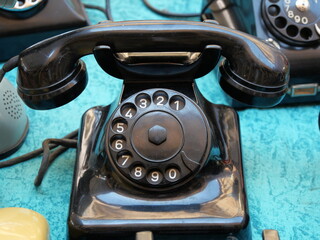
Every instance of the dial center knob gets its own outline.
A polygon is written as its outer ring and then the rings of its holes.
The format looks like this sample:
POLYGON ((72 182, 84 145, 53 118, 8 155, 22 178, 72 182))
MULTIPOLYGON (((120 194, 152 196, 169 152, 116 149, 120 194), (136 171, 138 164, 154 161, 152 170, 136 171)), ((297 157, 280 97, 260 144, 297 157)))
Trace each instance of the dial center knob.
POLYGON ((304 12, 308 11, 310 9, 310 5, 309 0, 297 0, 296 3, 296 7, 299 11, 304 12))
POLYGON ((148 161, 155 162, 160 162, 169 160, 173 157, 179 152, 183 145, 184 137, 183 130, 178 120, 170 114, 166 112, 158 111, 154 111, 145 114, 140 117, 135 124, 132 130, 131 141, 134 148, 137 153, 143 158, 148 161))
POLYGON ((167 130, 163 127, 158 125, 154 125, 156 126, 151 127, 148 132, 148 136, 149 142, 150 142, 156 145, 159 145, 166 141, 167 137, 167 130))

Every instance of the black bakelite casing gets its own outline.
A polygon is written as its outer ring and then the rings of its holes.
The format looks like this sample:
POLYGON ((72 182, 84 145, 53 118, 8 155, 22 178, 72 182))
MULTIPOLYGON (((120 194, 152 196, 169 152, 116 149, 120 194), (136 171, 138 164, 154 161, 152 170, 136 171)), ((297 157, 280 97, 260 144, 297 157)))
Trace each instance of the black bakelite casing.
POLYGON ((220 85, 234 98, 255 106, 268 107, 276 105, 282 98, 287 90, 289 66, 287 60, 279 50, 249 35, 214 24, 182 21, 134 21, 129 22, 105 22, 66 33, 39 43, 23 51, 19 57, 18 93, 28 106, 37 109, 48 109, 58 107, 72 100, 84 89, 87 79, 84 63, 78 60, 83 56, 93 53, 98 63, 109 75, 125 80, 121 96, 108 106, 89 109, 83 116, 80 130, 68 223, 70 239, 121 239, 140 231, 152 231, 157 234, 166 233, 208 234, 216 239, 224 239, 228 236, 235 236, 239 239, 251 239, 243 175, 238 114, 230 107, 209 103, 200 92, 193 79, 207 75, 219 61, 221 55, 226 58, 221 67, 220 85), (155 55, 166 52, 185 52, 202 53, 198 58, 187 63, 148 61, 148 56, 129 63, 118 57, 121 53, 146 53, 155 55), (166 178, 153 183, 147 178, 152 171, 158 171, 164 175, 171 167, 179 171, 181 179, 170 181, 166 178), (164 91, 168 99, 162 106, 157 106, 154 96, 159 91, 164 91), (124 154, 131 155, 134 163, 127 165, 117 160, 124 154), (136 166, 146 167, 145 176, 140 176, 141 168, 133 179, 132 169, 136 166), (185 108, 172 108, 172 99, 180 99, 185 108), (166 141, 172 145, 168 154, 162 146, 166 141), (113 127, 116 121, 127 124, 119 127, 113 127), (144 96, 146 101, 139 105, 140 96, 144 96), (152 145, 153 152, 144 147, 152 145), (166 131, 177 131, 173 135, 166 131), (136 113, 129 112, 130 106, 136 113))
MULTIPOLYGON (((139 186, 137 182, 132 184, 122 177, 116 169, 109 153, 109 138, 104 137, 110 129, 108 121, 117 101, 111 106, 90 108, 83 116, 80 133, 68 222, 70 239, 104 239, 108 237, 116 239, 133 236, 135 232, 144 231, 152 231, 156 234, 188 234, 188 237, 194 237, 200 233, 218 239, 224 239, 228 236, 235 236, 242 240, 251 239, 248 213, 243 176, 238 117, 236 112, 231 108, 226 106, 212 104, 205 99, 195 87, 195 95, 187 96, 193 99, 198 99, 198 103, 208 121, 210 128, 207 134, 215 140, 208 142, 211 157, 206 160, 200 172, 196 171, 194 177, 169 188, 163 189, 139 186)), ((185 134, 184 138, 208 138, 199 133, 191 136, 185 134)), ((141 93, 151 93, 147 89, 141 93)), ((164 91, 172 91, 166 89, 160 88, 164 91)), ((191 86, 191 82, 185 86, 191 86)), ((162 168, 160 162, 158 168, 162 168)))

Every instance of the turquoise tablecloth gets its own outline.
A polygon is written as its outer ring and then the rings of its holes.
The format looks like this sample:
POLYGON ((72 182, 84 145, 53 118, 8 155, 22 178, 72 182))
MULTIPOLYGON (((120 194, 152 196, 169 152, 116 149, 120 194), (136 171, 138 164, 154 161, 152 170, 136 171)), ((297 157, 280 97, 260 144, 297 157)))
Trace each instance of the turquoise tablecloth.
MULTIPOLYGON (((261 229, 273 228, 278 230, 282 239, 308 240, 315 239, 320 239, 320 166, 320 135, 317 123, 320 105, 309 106, 278 108, 264 110, 250 109, 239 112, 245 177, 250 214, 253 233, 253 239, 261 239, 261 229)), ((69 150, 52 165, 41 186, 37 189, 32 185, 40 163, 40 157, 22 164, 0 170, 0 207, 23 207, 32 209, 44 215, 49 221, 52 240, 62 240, 66 238, 66 223, 73 170, 75 159, 75 150, 69 150)), ((122 81, 109 76, 100 69, 92 56, 83 58, 87 65, 89 76, 89 83, 86 89, 76 100, 65 106, 49 111, 37 111, 27 108, 27 112, 30 122, 30 130, 24 145, 14 156, 20 155, 39 147, 43 139, 62 136, 71 131, 78 128, 81 116, 88 108, 97 105, 104 105, 110 103, 120 92, 122 81)), ((112 12, 115 20, 160 19, 166 19, 151 12, 143 5, 141 0, 128 0, 126 1, 111 1, 112 12)), ((197 80, 205 96, 214 103, 225 103, 213 72, 197 80)), ((151 1, 159 7, 168 7, 171 11, 184 12, 200 11, 202 0, 190 1, 182 0, 151 1)), ((103 14, 94 10, 87 10, 92 25, 106 18, 103 14)), ((13 71, 5 76, 13 83, 17 72, 13 71)), ((94 1, 85 0, 86 3, 103 5, 104 0, 94 1)))

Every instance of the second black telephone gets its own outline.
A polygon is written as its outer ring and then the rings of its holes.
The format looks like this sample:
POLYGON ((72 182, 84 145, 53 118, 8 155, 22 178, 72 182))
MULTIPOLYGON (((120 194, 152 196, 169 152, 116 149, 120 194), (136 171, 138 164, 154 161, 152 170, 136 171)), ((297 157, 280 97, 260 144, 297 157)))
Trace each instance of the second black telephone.
POLYGON ((88 20, 82 4, 79 0, 0 0, 0 61, 4 61, 16 55, 27 47, 44 39, 57 35, 64 32, 88 25, 88 20))
MULTIPOLYGON (((210 7, 213 17, 222 25, 251 34, 279 48, 287 57, 290 63, 290 77, 289 90, 281 104, 306 103, 320 103, 320 67, 320 1, 316 0, 219 0, 212 3, 210 7)), ((243 106, 237 102, 233 101, 233 106, 243 106)))
POLYGON ((18 93, 26 104, 35 109, 48 109, 58 107, 76 98, 86 86, 87 76, 85 64, 80 58, 93 53, 98 63, 108 74, 124 80, 122 94, 111 105, 94 107, 83 115, 80 132, 68 222, 70 239, 97 239, 114 238, 143 231, 152 231, 156 233, 211 233, 218 239, 236 236, 240 239, 250 239, 247 226, 249 221, 243 176, 238 117, 232 108, 211 103, 203 97, 194 81, 212 70, 222 55, 226 58, 220 67, 221 74, 220 85, 230 95, 238 100, 255 106, 268 107, 278 104, 285 95, 288 85, 288 61, 279 50, 249 35, 208 22, 204 23, 180 21, 149 21, 111 22, 107 21, 60 35, 30 47, 19 55, 18 93))

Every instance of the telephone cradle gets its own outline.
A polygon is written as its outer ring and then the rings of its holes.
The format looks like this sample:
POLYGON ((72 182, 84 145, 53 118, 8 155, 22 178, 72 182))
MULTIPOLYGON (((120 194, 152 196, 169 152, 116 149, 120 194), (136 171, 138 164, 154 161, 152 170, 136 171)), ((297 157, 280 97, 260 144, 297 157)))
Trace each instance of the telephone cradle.
POLYGON ((249 35, 208 22, 164 21, 146 21, 112 22, 107 21, 51 38, 31 47, 20 54, 18 81, 18 92, 25 103, 34 109, 51 109, 67 103, 79 95, 87 83, 87 76, 84 62, 78 58, 93 53, 98 63, 108 74, 124 80, 122 94, 111 105, 93 107, 82 116, 68 220, 69 239, 104 239, 108 237, 115 239, 133 235, 137 232, 151 231, 157 234, 188 234, 187 238, 199 233, 208 234, 216 239, 251 239, 242 165, 239 122, 237 114, 231 107, 214 104, 205 99, 194 80, 207 74, 217 65, 221 56, 226 57, 220 67, 221 74, 220 85, 229 94, 240 101, 256 106, 269 107, 278 104, 285 95, 288 85, 288 61, 279 50, 249 35))

